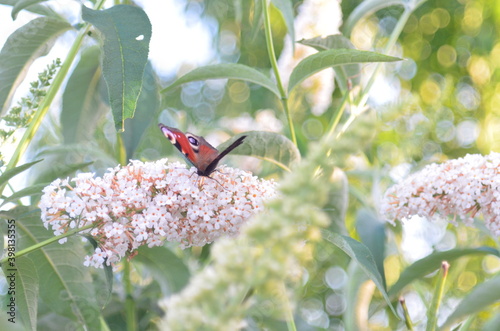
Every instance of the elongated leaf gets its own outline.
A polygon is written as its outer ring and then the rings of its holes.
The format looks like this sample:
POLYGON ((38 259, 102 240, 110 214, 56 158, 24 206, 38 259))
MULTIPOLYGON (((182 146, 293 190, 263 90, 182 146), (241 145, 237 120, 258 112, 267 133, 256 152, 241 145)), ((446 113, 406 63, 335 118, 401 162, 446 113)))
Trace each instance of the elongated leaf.
POLYGON ((322 37, 317 37, 309 39, 303 39, 297 42, 304 45, 311 46, 319 51, 333 49, 355 49, 355 48, 351 41, 340 34, 332 35, 322 37))
POLYGON ((458 258, 469 255, 482 255, 491 254, 496 256, 500 256, 500 252, 494 248, 488 247, 480 247, 476 248, 456 249, 443 252, 437 252, 417 261, 404 270, 404 271, 400 276, 398 280, 389 290, 389 295, 392 297, 396 295, 407 285, 413 281, 421 278, 438 269, 441 265, 442 261, 446 261, 450 262, 458 258))
POLYGON ((151 121, 155 121, 154 125, 157 130, 157 125, 156 123, 160 97, 159 96, 159 86, 151 64, 147 64, 144 76, 144 85, 138 100, 137 109, 135 117, 125 123, 125 130, 122 134, 122 136, 127 155, 126 159, 128 160, 132 158, 136 152, 138 147, 141 143, 147 129, 151 126, 151 121))
MULTIPOLYGON (((299 43, 312 47, 319 51, 334 49, 355 49, 354 45, 350 41, 350 40, 341 35, 332 35, 324 37, 318 37, 299 41, 299 43)), ((340 88, 343 92, 349 90, 349 81, 354 85, 358 85, 360 81, 361 65, 359 64, 347 64, 349 65, 338 66, 334 67, 336 81, 338 82, 340 88)))
POLYGON ((39 290, 39 279, 34 262, 29 257, 23 256, 15 259, 15 267, 9 271, 9 268, 4 268, 4 272, 6 276, 14 276, 15 287, 16 295, 15 294, 16 303, 21 320, 26 329, 37 330, 37 314, 39 290))
POLYGON ((69 144, 81 141, 87 141, 91 139, 97 125, 100 117, 103 116, 107 108, 102 101, 101 94, 103 81, 101 80, 100 49, 97 47, 91 47, 82 52, 80 60, 73 71, 68 81, 62 97, 62 108, 60 116, 60 120, 65 143, 69 144))
MULTIPOLYGON (((28 6, 24 9, 33 13, 38 14, 45 16, 48 16, 60 18, 62 17, 50 8, 46 6, 35 4, 28 6)), ((5 5, 14 6, 20 1, 18 0, 0 0, 0 5, 5 5)))
POLYGON ((385 279, 384 265, 386 236, 384 223, 382 222, 376 217, 375 212, 367 209, 361 209, 358 213, 356 219, 356 229, 364 245, 368 247, 374 258, 378 270, 382 278, 385 287, 386 286, 385 279))
POLYGON ((8 182, 11 178, 24 171, 28 169, 32 166, 39 162, 40 162, 44 159, 41 159, 36 161, 24 164, 20 166, 14 168, 10 170, 4 172, 0 177, 0 186, 1 186, 8 182))
POLYGON ((378 270, 375 262, 371 253, 367 247, 361 243, 347 236, 342 236, 332 232, 322 230, 323 238, 336 246, 342 250, 360 265, 369 277, 375 284, 395 314, 396 313, 392 305, 387 292, 386 291, 382 277, 378 270))
POLYGON ((70 29, 72 25, 62 20, 49 17, 40 17, 31 21, 11 34, 4 45, 0 53, 0 117, 8 110, 15 91, 24 78, 33 61, 39 57, 46 55, 52 47, 57 36, 70 29))
POLYGON ((103 74, 108 88, 108 92, 116 129, 123 131, 125 119, 133 117, 137 105, 137 101, 142 88, 144 71, 147 61, 152 28, 149 19, 141 8, 127 5, 116 5, 107 10, 95 11, 82 6, 82 18, 96 27, 102 34, 103 62, 103 74))
MULTIPOLYGON (((295 40, 294 17, 293 4, 291 0, 271 0, 271 1, 274 5, 282 14, 292 41, 296 41, 295 40)), ((291 44, 294 45, 294 43, 291 44)))
POLYGON ((44 183, 42 184, 38 184, 30 186, 14 193, 8 197, 4 198, 3 197, 3 201, 0 205, 1 206, 9 202, 15 201, 23 197, 41 194, 44 187, 48 185, 50 183, 44 183))
POLYGON ((245 155, 254 156, 273 163, 286 170, 288 170, 295 164, 300 161, 300 153, 295 145, 287 138, 283 135, 271 132, 255 131, 249 131, 235 136, 217 147, 218 150, 221 151, 228 147, 230 144, 243 135, 247 136, 242 144, 231 152, 231 154, 240 155, 245 155))
POLYGON ((48 1, 46 0, 17 0, 12 10, 11 15, 14 21, 16 19, 19 12, 24 9, 32 5, 37 4, 41 2, 48 1))
POLYGON ((300 62, 294 69, 290 77, 288 89, 289 93, 296 86, 305 79, 318 72, 324 69, 340 65, 357 63, 380 62, 388 62, 399 61, 402 59, 373 52, 362 51, 349 49, 333 49, 331 50, 326 50, 309 56, 300 62))
MULTIPOLYGON (((100 313, 96 301, 96 295, 90 270, 83 265, 85 253, 81 240, 77 237, 72 237, 64 244, 54 243, 43 248, 29 253, 27 257, 36 262, 35 266, 39 279, 39 295, 46 309, 68 317, 70 325, 60 325, 60 329, 73 328, 75 322, 89 330, 100 330, 100 313)), ((40 210, 26 208, 22 207, 6 212, 1 212, 0 216, 6 216, 16 220, 16 232, 18 236, 17 249, 21 250, 43 241, 54 236, 51 232, 45 229, 40 219, 40 210)), ((19 292, 19 296, 24 294, 19 292)))
POLYGON ((154 247, 150 248, 146 247, 140 247, 138 255, 134 258, 134 262, 139 262, 147 266, 148 270, 153 274, 155 278, 159 283, 162 289, 164 295, 167 295, 178 292, 188 283, 190 276, 189 270, 182 260, 179 258, 166 247, 154 247))
POLYGON ((233 64, 227 63, 225 64, 221 64, 206 66, 195 69, 178 79, 172 84, 161 91, 162 94, 167 92, 176 87, 182 84, 190 82, 211 79, 238 79, 251 82, 259 85, 271 91, 279 97, 280 95, 276 84, 269 78, 262 73, 248 66, 240 64, 233 64))
POLYGON ((462 300, 453 313, 449 317, 441 329, 446 329, 461 319, 465 318, 469 315, 478 313, 484 310, 489 306, 500 301, 500 276, 497 276, 475 286, 471 292, 462 300))

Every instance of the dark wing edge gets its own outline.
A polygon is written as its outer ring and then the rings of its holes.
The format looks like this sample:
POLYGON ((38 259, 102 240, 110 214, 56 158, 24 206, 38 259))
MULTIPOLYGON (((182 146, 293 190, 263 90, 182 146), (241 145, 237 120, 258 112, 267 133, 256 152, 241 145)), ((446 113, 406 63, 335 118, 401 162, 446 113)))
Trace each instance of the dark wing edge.
POLYGON ((217 165, 220 160, 234 149, 243 143, 244 139, 248 136, 241 136, 228 147, 224 150, 209 164, 205 170, 206 171, 204 172, 209 174, 214 171, 217 165))

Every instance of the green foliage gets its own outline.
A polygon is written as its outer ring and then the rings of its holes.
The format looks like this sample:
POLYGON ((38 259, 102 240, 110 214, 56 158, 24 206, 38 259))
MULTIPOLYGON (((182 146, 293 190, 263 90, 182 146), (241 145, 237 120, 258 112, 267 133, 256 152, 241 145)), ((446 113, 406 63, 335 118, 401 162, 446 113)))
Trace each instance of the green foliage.
MULTIPOLYGON (((68 323, 77 323, 95 329, 99 326, 99 309, 96 303, 96 294, 89 269, 83 266, 80 259, 84 251, 82 243, 77 236, 69 240, 65 245, 52 245, 33 252, 28 256, 32 261, 36 261, 36 273, 32 272, 33 263, 22 263, 18 266, 22 281, 22 286, 28 290, 24 304, 31 309, 19 311, 23 320, 33 320, 38 312, 32 310, 31 307, 36 307, 39 294, 41 302, 53 311, 69 319, 68 323), (28 288, 39 288, 37 295, 29 293, 28 288)), ((46 230, 40 222, 39 212, 25 207, 21 207, 1 214, 2 218, 15 219, 18 244, 17 249, 27 248, 52 237, 52 233, 46 230)), ((16 294, 16 299, 23 297, 16 294)), ((8 270, 4 269, 5 274, 8 270)))
POLYGON ((341 236, 335 233, 327 233, 323 235, 326 241, 327 240, 338 247, 348 255, 355 261, 359 263, 361 267, 365 270, 366 274, 371 278, 378 288, 391 309, 395 312, 388 295, 385 289, 385 285, 382 277, 378 270, 374 259, 369 249, 359 242, 349 237, 341 236))
POLYGON ((116 129, 124 130, 124 121, 128 118, 132 118, 136 109, 136 103, 142 88, 142 80, 149 50, 149 43, 151 36, 151 25, 147 16, 140 8, 126 5, 117 5, 107 10, 95 11, 82 6, 82 18, 96 27, 103 35, 102 40, 103 58, 102 71, 108 87, 108 93, 116 129))
POLYGON ((462 257, 473 254, 491 254, 499 256, 498 250, 488 247, 482 247, 478 248, 456 249, 443 252, 437 252, 432 254, 427 257, 415 262, 402 273, 399 278, 397 283, 394 284, 389 291, 390 296, 395 295, 401 291, 406 285, 435 271, 441 266, 442 261, 447 261, 451 262, 456 259, 462 257))
MULTIPOLYGON (((24 295, 20 297, 20 301, 18 303, 19 311, 24 312, 29 312, 20 316, 24 326, 28 329, 36 330, 37 320, 38 301, 39 289, 38 276, 34 261, 25 256, 16 260, 16 266, 18 269, 19 278, 17 282, 19 293, 23 293, 24 295)), ((7 269, 5 274, 9 274, 7 269)))
POLYGON ((91 139, 93 133, 97 127, 99 121, 107 110, 101 96, 102 85, 102 81, 100 61, 100 49, 97 47, 90 47, 82 51, 80 59, 68 80, 62 99, 62 107, 60 117, 63 138, 66 144, 70 144, 91 139))
MULTIPOLYGON (((17 17, 18 13, 22 10, 41 2, 45 1, 47 0, 18 0, 14 5, 11 14, 13 20, 15 20, 17 17)), ((43 8, 45 7, 40 7, 43 8)))
POLYGON ((367 62, 386 62, 399 61, 402 59, 376 53, 349 49, 330 49, 314 54, 302 60, 294 69, 291 74, 288 89, 290 92, 301 82, 305 79, 322 70, 335 66, 344 65, 367 62))
POLYGON ((201 67, 194 70, 176 80, 175 82, 163 90, 161 91, 164 93, 182 84, 194 81, 223 78, 236 79, 252 82, 268 89, 279 97, 280 95, 275 83, 270 79, 259 71, 247 66, 239 64, 229 64, 220 64, 201 67))
MULTIPOLYGON (((341 35, 331 35, 324 37, 318 37, 310 39, 297 41, 302 44, 313 47, 319 51, 333 49, 355 49, 354 45, 350 41, 350 40, 341 35)), ((344 94, 348 90, 349 84, 353 84, 357 85, 360 83, 361 65, 358 63, 348 65, 334 66, 336 83, 337 82, 341 90, 344 94)))
MULTIPOLYGON (((46 96, 46 91, 50 85, 52 79, 58 67, 60 67, 60 60, 58 59, 49 65, 45 71, 39 74, 37 81, 31 82, 28 97, 24 97, 18 102, 18 106, 13 107, 6 115, 2 117, 0 122, 7 128, 4 129, 0 129, 0 142, 3 144, 10 139, 16 130, 28 127, 32 120, 35 112, 41 101, 46 96)), ((0 152, 0 164, 4 161, 0 152)))
POLYGON ((3 115, 9 107, 12 98, 16 89, 23 80, 27 72, 27 70, 38 57, 46 55, 52 47, 57 37, 72 27, 69 23, 59 19, 47 17, 41 17, 33 20, 24 26, 14 32, 3 46, 0 55, 0 70, 2 74, 0 78, 0 115, 3 115))
POLYGON ((43 5, 36 4, 36 2, 40 2, 42 1, 30 0, 26 1, 10 0, 0 0, 0 4, 4 5, 13 6, 13 11, 12 9, 11 15, 15 21, 18 12, 22 9, 26 10, 30 12, 50 17, 60 17, 53 9, 43 5), (16 7, 19 9, 14 16, 14 7, 16 7), (27 2, 32 1, 33 4, 27 2))

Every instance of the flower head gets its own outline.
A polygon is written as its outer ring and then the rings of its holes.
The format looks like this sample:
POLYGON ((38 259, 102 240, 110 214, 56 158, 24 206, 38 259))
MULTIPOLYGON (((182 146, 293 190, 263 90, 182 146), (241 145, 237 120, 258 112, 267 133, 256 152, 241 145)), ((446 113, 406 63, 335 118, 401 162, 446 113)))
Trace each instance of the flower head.
POLYGON ((407 218, 414 215, 431 218, 435 213, 445 216, 457 216, 467 223, 472 223, 476 214, 481 212, 491 233, 496 236, 500 236, 500 153, 492 153, 486 156, 474 154, 440 164, 431 164, 386 191, 380 211, 390 220, 407 218))
POLYGON ((111 168, 102 178, 89 173, 80 174, 70 181, 58 179, 45 188, 40 204, 42 220, 46 228, 51 228, 55 234, 61 234, 75 227, 81 228, 90 224, 95 226, 87 231, 100 243, 93 256, 85 258, 85 266, 102 267, 103 260, 109 265, 116 262, 142 245, 155 246, 162 245, 165 240, 180 243, 181 247, 200 246, 211 242, 224 235, 231 236, 237 234, 242 224, 251 216, 262 209, 263 201, 275 195, 275 183, 257 178, 250 173, 224 166, 212 174, 213 178, 201 177, 195 174, 195 168, 189 169, 179 163, 166 164, 167 158, 154 162, 131 161, 128 166, 111 168))

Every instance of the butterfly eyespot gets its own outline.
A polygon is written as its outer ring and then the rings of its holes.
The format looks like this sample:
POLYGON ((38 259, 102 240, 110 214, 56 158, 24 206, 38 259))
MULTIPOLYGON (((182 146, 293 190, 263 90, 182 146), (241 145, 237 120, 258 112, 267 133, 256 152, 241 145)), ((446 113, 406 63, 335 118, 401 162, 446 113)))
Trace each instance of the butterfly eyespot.
POLYGON ((199 145, 199 141, 195 138, 191 136, 189 137, 188 138, 188 139, 190 143, 191 144, 195 146, 198 146, 199 145))

